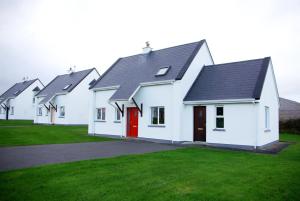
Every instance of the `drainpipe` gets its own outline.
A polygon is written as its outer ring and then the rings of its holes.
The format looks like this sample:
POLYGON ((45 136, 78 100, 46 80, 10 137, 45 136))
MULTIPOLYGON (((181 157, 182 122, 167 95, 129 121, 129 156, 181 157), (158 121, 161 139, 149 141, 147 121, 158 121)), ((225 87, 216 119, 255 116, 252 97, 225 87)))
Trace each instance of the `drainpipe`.
POLYGON ((259 132, 259 125, 258 127, 259 123, 259 109, 258 104, 257 106, 254 100, 253 103, 253 104, 255 108, 255 117, 257 118, 256 121, 256 127, 255 138, 255 142, 254 147, 256 151, 257 147, 257 139, 258 141, 257 137, 259 136, 257 136, 259 132))

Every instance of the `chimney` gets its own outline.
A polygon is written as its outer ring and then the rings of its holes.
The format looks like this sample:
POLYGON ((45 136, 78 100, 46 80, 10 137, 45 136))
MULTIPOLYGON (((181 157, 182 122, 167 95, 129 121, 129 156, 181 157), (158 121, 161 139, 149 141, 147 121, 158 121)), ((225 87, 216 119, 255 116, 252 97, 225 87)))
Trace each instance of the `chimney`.
POLYGON ((151 49, 150 44, 148 40, 146 43, 146 47, 143 48, 143 54, 147 54, 151 52, 152 51, 152 47, 151 49))

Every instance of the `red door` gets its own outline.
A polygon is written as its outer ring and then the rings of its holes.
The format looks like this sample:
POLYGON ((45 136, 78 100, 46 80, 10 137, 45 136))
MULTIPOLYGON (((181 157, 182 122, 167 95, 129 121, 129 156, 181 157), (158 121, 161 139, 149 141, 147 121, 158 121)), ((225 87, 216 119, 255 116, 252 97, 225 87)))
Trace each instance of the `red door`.
POLYGON ((137 137, 138 135, 138 109, 136 108, 127 108, 127 137, 137 137))

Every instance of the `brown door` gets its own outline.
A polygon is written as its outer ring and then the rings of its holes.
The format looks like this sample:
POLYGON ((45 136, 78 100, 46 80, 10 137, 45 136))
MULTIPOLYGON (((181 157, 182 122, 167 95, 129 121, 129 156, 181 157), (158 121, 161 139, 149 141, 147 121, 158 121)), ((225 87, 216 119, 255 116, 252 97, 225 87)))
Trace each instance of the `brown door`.
POLYGON ((194 141, 206 141, 206 107, 204 106, 195 106, 194 109, 194 141))
POLYGON ((136 137, 134 138, 138 137, 138 109, 136 108, 128 108, 127 111, 127 136, 130 137, 136 137))

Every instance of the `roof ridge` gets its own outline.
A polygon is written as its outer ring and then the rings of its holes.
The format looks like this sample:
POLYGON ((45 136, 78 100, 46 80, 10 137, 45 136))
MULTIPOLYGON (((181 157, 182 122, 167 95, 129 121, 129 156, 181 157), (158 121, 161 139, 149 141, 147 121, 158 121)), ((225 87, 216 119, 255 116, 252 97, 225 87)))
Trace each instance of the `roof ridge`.
POLYGON ((68 90, 68 94, 69 93, 79 85, 94 69, 97 73, 97 70, 94 68, 90 68, 92 69, 86 69, 90 71, 85 75, 72 87, 70 88, 72 89, 68 90))
POLYGON ((88 88, 90 89, 94 88, 94 87, 108 72, 123 58, 121 57, 117 59, 105 72, 101 75, 100 76, 93 85, 88 88))
POLYGON ((231 62, 221 63, 219 64, 207 65, 204 67, 208 67, 217 66, 230 64, 241 63, 243 63, 252 61, 263 60, 271 57, 262 57, 264 58, 252 59, 244 60, 231 62))
POLYGON ((269 57, 265 57, 263 60, 262 64, 261 65, 261 69, 259 73, 258 77, 253 93, 254 98, 256 99, 260 99, 261 94, 263 86, 267 72, 267 71, 270 61, 271 58, 269 57))
MULTIPOLYGON (((169 47, 163 48, 157 50, 153 50, 150 52, 156 52, 169 49, 178 47, 182 46, 189 45, 196 43, 202 43, 207 40, 203 39, 202 40, 194 42, 182 44, 169 47)), ((140 54, 128 55, 130 56, 120 57, 123 58, 127 58, 141 55, 145 55, 142 53, 138 53, 140 54)))
MULTIPOLYGON (((91 71, 95 68, 88 68, 88 69, 72 72, 75 73, 79 73, 85 71, 91 70, 89 71, 91 71)), ((71 73, 66 73, 58 75, 59 76, 71 75, 69 74, 71 73)))
POLYGON ((190 56, 187 60, 183 67, 182 68, 179 72, 175 79, 178 80, 182 79, 182 78, 192 62, 199 51, 204 43, 207 41, 205 40, 201 40, 201 42, 200 40, 190 56))

